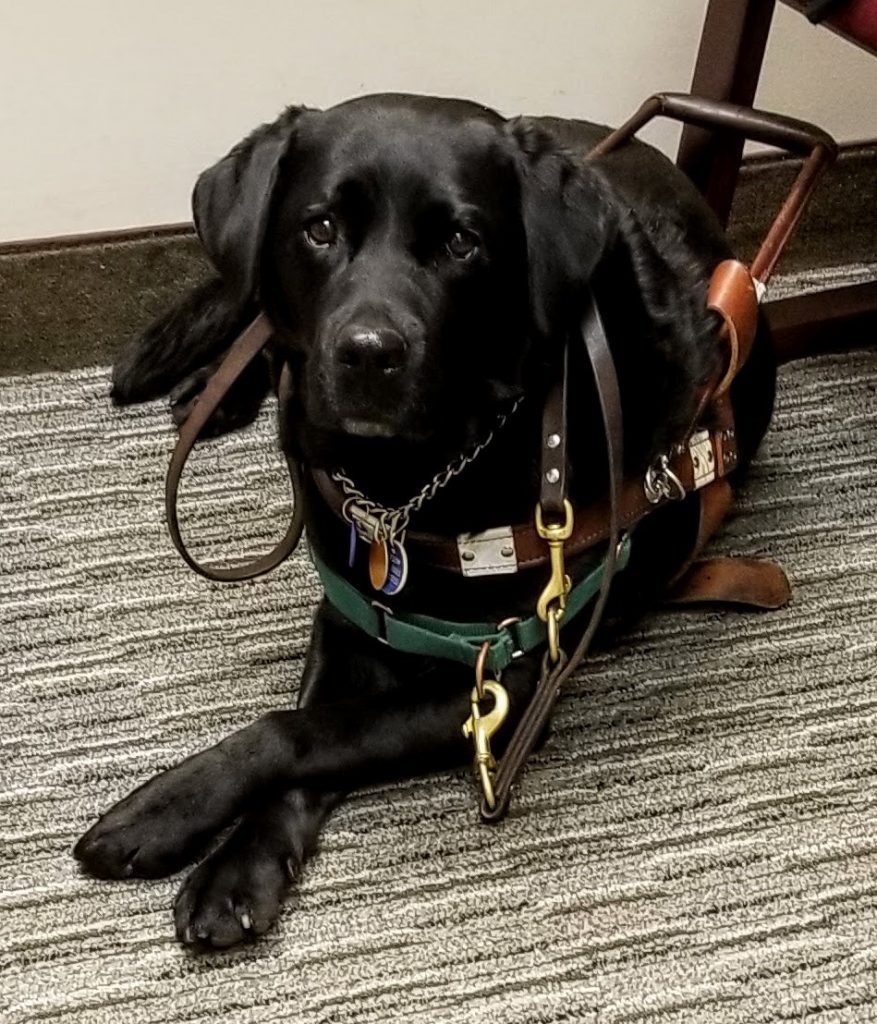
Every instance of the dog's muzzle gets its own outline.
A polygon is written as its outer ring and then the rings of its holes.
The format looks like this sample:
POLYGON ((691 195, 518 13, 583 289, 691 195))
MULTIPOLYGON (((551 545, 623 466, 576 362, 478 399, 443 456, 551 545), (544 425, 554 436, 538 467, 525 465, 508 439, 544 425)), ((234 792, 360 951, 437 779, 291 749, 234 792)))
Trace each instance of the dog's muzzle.
POLYGON ((410 391, 411 352, 409 343, 400 331, 389 325, 378 326, 361 322, 352 322, 341 328, 329 344, 324 356, 324 375, 328 385, 328 399, 343 432, 361 437, 392 437, 399 433, 401 425, 400 415, 407 406, 406 393, 410 391))

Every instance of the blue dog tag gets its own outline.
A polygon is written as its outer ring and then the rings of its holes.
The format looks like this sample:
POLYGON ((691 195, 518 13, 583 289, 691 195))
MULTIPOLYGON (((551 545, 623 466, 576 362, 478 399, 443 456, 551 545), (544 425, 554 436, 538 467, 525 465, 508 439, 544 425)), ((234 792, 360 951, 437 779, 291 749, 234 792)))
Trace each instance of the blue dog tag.
POLYGON ((408 558, 404 546, 395 540, 389 548, 389 555, 386 581, 381 588, 382 593, 391 596, 400 592, 406 584, 408 573, 408 558))

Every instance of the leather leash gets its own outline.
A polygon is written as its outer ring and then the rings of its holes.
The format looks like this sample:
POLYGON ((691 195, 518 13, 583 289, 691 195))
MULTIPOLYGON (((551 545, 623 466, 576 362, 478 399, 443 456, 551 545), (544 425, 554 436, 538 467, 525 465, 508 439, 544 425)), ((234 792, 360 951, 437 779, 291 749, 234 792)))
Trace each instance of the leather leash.
MULTIPOLYGON (((194 408, 179 430, 179 438, 171 459, 165 482, 165 504, 168 526, 172 541, 183 559, 195 572, 211 580, 223 582, 236 582, 250 579, 269 572, 289 556, 298 544, 303 530, 304 518, 300 467, 291 457, 285 455, 293 494, 293 510, 291 520, 284 537, 270 552, 240 566, 224 567, 200 564, 191 554, 183 541, 178 520, 178 492, 181 475, 194 445, 203 427, 245 368, 263 349, 273 334, 273 328, 264 313, 260 313, 235 342, 217 371, 210 379, 195 403, 194 408)), ((282 405, 291 392, 291 372, 286 362, 281 373, 279 396, 282 405)))
MULTIPOLYGON (((598 394, 606 441, 609 476, 609 524, 608 541, 601 584, 586 628, 571 656, 561 655, 555 664, 551 664, 546 653, 535 693, 519 722, 499 763, 494 784, 494 807, 482 801, 481 816, 485 822, 497 822, 506 815, 513 786, 546 725, 563 685, 587 654, 602 617, 614 577, 620 536, 619 515, 620 491, 623 473, 623 425, 618 380, 602 321, 595 301, 591 295, 581 330, 598 394)), ((567 376, 565 358, 562 388, 552 390, 543 421, 543 452, 540 503, 542 514, 563 509, 566 499, 564 476, 551 472, 560 464, 566 466, 567 436, 566 432, 567 376)))

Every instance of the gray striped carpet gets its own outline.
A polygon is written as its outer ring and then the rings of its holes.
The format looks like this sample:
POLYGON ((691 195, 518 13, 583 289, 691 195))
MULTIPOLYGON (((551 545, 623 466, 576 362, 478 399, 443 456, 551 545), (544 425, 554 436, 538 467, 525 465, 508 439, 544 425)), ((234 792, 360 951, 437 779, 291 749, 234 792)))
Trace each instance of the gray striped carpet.
MULTIPOLYGON (((843 1022, 877 1020, 877 350, 790 366, 783 372, 778 415, 751 484, 719 544, 724 549, 779 557, 795 583, 794 605, 776 614, 656 613, 582 673, 557 712, 555 737, 533 763, 511 818, 495 830, 475 824, 475 792, 467 771, 359 794, 338 812, 279 926, 259 945, 223 955, 189 956, 172 939, 170 908, 178 880, 105 884, 80 877, 68 850, 97 812, 160 768, 293 698, 315 597, 315 577, 302 556, 264 580, 233 587, 209 584, 188 572, 169 545, 161 514, 162 477, 173 436, 161 404, 121 412, 108 407, 106 370, 0 380, 0 690, 2 769, 0 818, 0 1017, 9 1024, 37 1021, 77 1024, 464 1022, 843 1022)), ((186 494, 204 509, 187 521, 204 554, 225 537, 256 551, 282 525, 285 493, 267 418, 250 431, 216 443, 196 457, 186 494)))

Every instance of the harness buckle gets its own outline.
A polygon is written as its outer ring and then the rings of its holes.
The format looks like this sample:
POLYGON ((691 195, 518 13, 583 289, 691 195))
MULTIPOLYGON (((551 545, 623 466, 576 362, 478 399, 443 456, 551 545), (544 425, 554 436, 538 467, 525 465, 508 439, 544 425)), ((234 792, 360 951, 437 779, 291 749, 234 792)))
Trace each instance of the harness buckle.
POLYGON ((497 626, 498 631, 506 631, 512 638, 514 645, 514 649, 511 654, 512 661, 523 656, 524 652, 519 633, 511 628, 517 626, 521 621, 520 616, 511 616, 501 621, 497 626))

